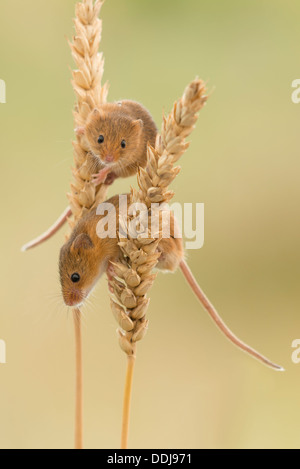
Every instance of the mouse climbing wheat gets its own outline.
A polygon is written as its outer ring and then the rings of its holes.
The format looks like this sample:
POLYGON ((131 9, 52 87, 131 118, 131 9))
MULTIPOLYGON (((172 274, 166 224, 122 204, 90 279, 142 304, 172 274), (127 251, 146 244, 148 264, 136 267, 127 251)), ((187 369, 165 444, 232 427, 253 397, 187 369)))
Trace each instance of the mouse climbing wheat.
MULTIPOLYGON (((96 185, 102 184, 111 185, 117 177, 125 178, 135 175, 140 167, 145 168, 147 160, 147 144, 154 146, 158 131, 150 112, 139 103, 126 100, 115 103, 106 103, 93 110, 89 115, 85 126, 77 127, 75 131, 79 140, 84 140, 82 143, 92 157, 92 162, 94 169, 92 176, 92 182, 96 185)), ((54 224, 43 234, 23 246, 21 251, 26 251, 37 246, 53 236, 64 224, 72 214, 71 207, 67 208, 54 224)))
MULTIPOLYGON (((114 213, 116 217, 116 233, 110 233, 110 237, 104 237, 99 231, 99 223, 101 219, 95 208, 82 218, 75 227, 70 238, 61 250, 59 264, 62 294, 66 305, 78 308, 87 298, 103 274, 108 271, 109 280, 113 277, 122 275, 119 262, 122 257, 122 253, 118 245, 117 234, 119 230, 119 197, 116 196, 105 202, 105 206, 112 204, 115 209, 114 213)), ((213 305, 203 292, 194 277, 185 259, 182 238, 175 236, 177 222, 174 219, 174 215, 170 212, 168 232, 170 233, 170 237, 161 239, 157 249, 158 259, 157 269, 166 272, 175 272, 180 269, 189 286, 211 318, 224 335, 235 345, 242 350, 273 369, 283 371, 282 367, 276 364, 239 339, 226 325, 213 305)), ((123 321, 127 320, 124 316, 123 321)))
POLYGON ((77 128, 76 133, 86 139, 87 146, 89 150, 95 158, 95 164, 98 171, 93 176, 93 181, 96 185, 101 183, 108 184, 112 184, 117 177, 121 177, 125 178, 136 174, 140 167, 144 168, 147 161, 147 145, 155 146, 157 132, 157 128, 149 112, 139 103, 133 101, 125 100, 117 103, 107 103, 92 112, 87 121, 86 126, 77 128))

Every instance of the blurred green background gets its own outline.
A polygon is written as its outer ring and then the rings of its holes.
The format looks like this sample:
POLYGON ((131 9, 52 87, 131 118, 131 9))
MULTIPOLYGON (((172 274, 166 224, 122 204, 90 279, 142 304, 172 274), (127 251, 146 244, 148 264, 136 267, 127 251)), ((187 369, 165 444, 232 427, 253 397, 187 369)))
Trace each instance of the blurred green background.
MULTIPOLYGON (((206 1, 200 0, 107 0, 102 10, 103 38, 101 46, 106 58, 105 77, 111 84, 109 99, 129 98, 144 102, 160 125, 163 107, 167 112, 188 83, 197 75, 208 81, 212 94, 193 135, 190 149, 181 162, 183 170, 173 185, 177 202, 205 202, 205 244, 202 250, 189 252, 189 262, 199 282, 233 331, 248 343, 286 368, 286 373, 276 373, 242 353, 225 340, 193 297, 180 274, 159 277, 151 292, 150 327, 147 336, 139 345, 133 395, 130 448, 300 448, 300 367, 291 362, 292 340, 300 337, 299 294, 299 195, 299 134, 300 106, 291 102, 291 82, 300 76, 299 46, 300 38, 299 21, 300 5, 297 0, 206 1)), ((7 365, 0 365, 0 448, 71 448, 73 444, 74 370, 72 317, 61 301, 58 277, 58 252, 64 240, 64 230, 46 244, 26 254, 19 253, 21 245, 48 227, 67 205, 65 194, 69 188, 73 132, 72 109, 74 102, 69 69, 73 64, 65 37, 72 37, 75 0, 0 0, 0 76, 7 84, 7 104, 0 104, 1 218, 1 288, 0 337, 7 343, 7 365)), ((123 389, 126 360, 117 343, 115 322, 110 311, 106 282, 103 278, 84 314, 85 444, 87 448, 115 448, 119 446, 123 389)), ((116 182, 109 194, 128 190, 129 184, 136 184, 135 178, 116 182)))

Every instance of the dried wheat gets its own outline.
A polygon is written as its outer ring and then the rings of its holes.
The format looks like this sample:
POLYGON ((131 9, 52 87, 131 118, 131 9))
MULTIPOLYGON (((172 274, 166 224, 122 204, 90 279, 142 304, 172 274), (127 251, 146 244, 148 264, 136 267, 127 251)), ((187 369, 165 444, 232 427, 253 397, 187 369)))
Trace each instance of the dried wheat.
MULTIPOLYGON (((119 238, 119 244, 124 256, 123 261, 113 264, 117 276, 111 280, 110 286, 114 293, 111 303, 113 313, 120 327, 118 331, 120 346, 128 356, 134 356, 136 352, 136 343, 145 336, 148 326, 148 321, 145 316, 149 305, 147 294, 157 276, 151 272, 158 262, 159 254, 157 250, 160 239, 152 238, 147 226, 136 239, 128 234, 128 238, 119 238)), ((175 103, 171 112, 163 121, 161 134, 157 139, 155 149, 148 145, 147 160, 147 165, 145 169, 140 169, 138 176, 139 191, 131 190, 130 204, 143 203, 147 205, 149 217, 152 203, 160 203, 169 202, 175 193, 167 189, 179 172, 181 168, 173 167, 189 146, 185 139, 193 130, 198 117, 198 113, 206 103, 207 98, 205 86, 202 80, 196 79, 186 88, 181 99, 175 103)))
MULTIPOLYGON (((107 83, 102 86, 102 80, 104 68, 103 54, 99 52, 102 30, 102 22, 98 16, 104 2, 101 0, 85 0, 76 4, 75 35, 70 43, 73 58, 78 68, 72 72, 73 78, 72 83, 77 99, 74 111, 74 116, 75 128, 84 125, 89 114, 94 108, 99 107, 102 103, 106 102, 108 87, 107 83)), ((107 186, 101 185, 96 188, 91 181, 91 176, 94 171, 94 163, 93 158, 81 137, 77 136, 76 141, 73 142, 75 166, 73 170, 74 181, 71 185, 71 192, 68 196, 71 209, 76 221, 88 210, 95 205, 105 200, 107 191, 107 186)), ((74 226, 74 222, 71 222, 71 226, 74 226)))
MULTIPOLYGON (((108 88, 107 83, 102 87, 102 79, 104 68, 103 55, 99 51, 102 29, 102 22, 98 17, 104 1, 98 0, 84 0, 76 5, 75 16, 75 35, 70 43, 73 58, 78 68, 72 72, 73 78, 72 83, 77 99, 74 111, 75 129, 85 124, 86 119, 91 111, 106 101, 108 88)), ((74 154, 73 182, 71 186, 71 192, 68 196, 74 220, 68 220, 72 229, 84 213, 95 205, 105 200, 108 186, 101 185, 96 188, 91 181, 91 176, 94 172, 93 158, 81 137, 77 136, 77 140, 73 142, 74 154)), ((83 449, 83 434, 82 397, 83 393, 82 370, 81 313, 76 307, 73 312, 75 331, 76 365, 75 424, 75 449, 83 449)))

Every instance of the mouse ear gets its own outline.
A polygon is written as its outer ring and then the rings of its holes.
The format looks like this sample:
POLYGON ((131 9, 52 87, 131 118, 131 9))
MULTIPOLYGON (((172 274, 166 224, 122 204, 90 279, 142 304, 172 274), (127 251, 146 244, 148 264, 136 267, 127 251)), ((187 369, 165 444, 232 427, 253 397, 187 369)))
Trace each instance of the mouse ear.
POLYGON ((140 131, 141 133, 141 131, 144 126, 144 121, 143 123, 142 119, 138 119, 135 121, 133 121, 131 125, 132 125, 133 130, 139 133, 140 131))
POLYGON ((78 127, 74 129, 74 130, 76 134, 76 135, 81 136, 85 134, 85 127, 81 126, 83 127, 78 127))
POLYGON ((94 245, 90 237, 86 234, 82 233, 76 237, 71 247, 71 251, 78 250, 76 251, 82 250, 80 249, 86 250, 90 249, 94 247, 94 245))
POLYGON ((103 119, 105 116, 105 115, 104 111, 98 108, 95 108, 92 112, 92 116, 99 119, 103 119))
POLYGON ((144 124, 142 120, 140 119, 136 120, 132 122, 132 127, 136 129, 141 130, 143 128, 144 124))

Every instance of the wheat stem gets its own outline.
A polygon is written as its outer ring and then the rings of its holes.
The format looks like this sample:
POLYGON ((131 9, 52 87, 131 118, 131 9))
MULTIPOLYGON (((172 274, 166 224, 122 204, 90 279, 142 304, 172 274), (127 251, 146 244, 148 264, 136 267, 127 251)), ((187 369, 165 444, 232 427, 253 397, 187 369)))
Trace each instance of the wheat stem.
POLYGON ((75 381, 76 385, 75 386, 75 449, 83 449, 83 377, 82 354, 82 344, 81 321, 81 313, 79 309, 75 308, 73 311, 73 315, 75 335, 75 370, 76 374, 75 381))
POLYGON ((129 430, 130 418, 130 409, 131 405, 132 389, 134 368, 136 357, 135 355, 127 356, 127 366, 125 384, 123 404, 123 417, 122 424, 121 445, 121 449, 127 449, 128 447, 129 430))
MULTIPOLYGON (((103 57, 99 50, 102 28, 102 22, 98 17, 103 4, 102 0, 85 0, 76 4, 75 30, 75 34, 70 45, 72 56, 78 68, 72 72, 73 78, 72 83, 77 99, 74 111, 74 127, 83 126, 87 117, 92 110, 105 102, 108 89, 107 85, 102 86, 102 79, 104 67, 103 57)), ((92 207, 105 200, 107 189, 105 185, 100 185, 96 188, 91 181, 94 170, 93 159, 78 135, 73 143, 74 151, 74 167, 73 172, 74 180, 71 186, 71 191, 69 195, 70 207, 75 220, 68 220, 71 227, 92 207)), ((76 401, 75 414, 75 449, 83 449, 83 398, 82 365, 81 313, 78 309, 74 309, 75 340, 76 352, 76 384, 75 397, 76 401)))
MULTIPOLYGON (((148 226, 141 226, 141 233, 137 238, 129 233, 127 239, 119 237, 119 244, 124 257, 118 262, 113 264, 117 275, 109 283, 110 289, 114 294, 111 300, 111 307, 114 315, 119 325, 119 344, 128 357, 128 363, 125 389, 122 434, 122 448, 127 448, 129 425, 129 417, 133 367, 136 354, 137 342, 143 339, 148 329, 148 322, 146 315, 150 300, 147 295, 156 277, 152 272, 157 263, 160 256, 157 250, 160 239, 152 238, 148 226)), ((170 114, 164 118, 161 133, 157 139, 155 148, 148 146, 146 168, 139 170, 138 177, 139 191, 131 190, 129 204, 142 203, 146 205, 148 212, 146 216, 151 218, 151 203, 158 203, 162 204, 170 201, 174 194, 167 189, 179 172, 179 168, 174 166, 189 146, 185 139, 193 130, 197 120, 199 111, 203 108, 207 99, 205 85, 202 80, 196 79, 188 85, 183 94, 182 98, 175 103, 170 114)), ((135 215, 128 215, 129 222, 135 215)))

